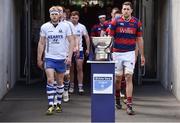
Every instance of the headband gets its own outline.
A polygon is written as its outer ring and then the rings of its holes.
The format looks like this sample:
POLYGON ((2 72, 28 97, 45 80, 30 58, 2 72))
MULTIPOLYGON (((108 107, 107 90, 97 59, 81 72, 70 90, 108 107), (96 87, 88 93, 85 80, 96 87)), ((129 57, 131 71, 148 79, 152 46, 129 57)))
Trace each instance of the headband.
POLYGON ((52 14, 59 14, 61 13, 57 10, 50 10, 49 13, 52 14))
POLYGON ((99 15, 98 17, 99 19, 104 17, 105 19, 106 15, 99 15))

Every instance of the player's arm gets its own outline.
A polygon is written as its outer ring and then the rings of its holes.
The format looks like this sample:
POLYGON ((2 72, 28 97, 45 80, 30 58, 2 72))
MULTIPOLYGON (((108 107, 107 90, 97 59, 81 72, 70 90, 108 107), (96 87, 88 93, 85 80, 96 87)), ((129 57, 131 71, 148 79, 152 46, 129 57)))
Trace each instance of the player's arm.
POLYGON ((107 27, 106 31, 108 35, 109 36, 114 37, 116 28, 118 27, 116 25, 117 23, 115 19, 113 20, 109 23, 108 29, 107 27))
POLYGON ((87 48, 86 51, 86 55, 89 55, 90 49, 90 40, 87 30, 85 26, 83 26, 83 35, 85 39, 87 48))
POLYGON ((86 43, 87 48, 86 51, 86 55, 89 55, 90 49, 90 39, 88 34, 84 35, 84 36, 86 43))
POLYGON ((39 68, 43 69, 43 57, 45 46, 45 37, 41 36, 40 37, 38 44, 37 55, 37 64, 39 68))
POLYGON ((136 63, 139 51, 138 45, 136 41, 135 55, 135 63, 136 63))
POLYGON ((141 65, 143 66, 145 63, 144 48, 144 43, 142 42, 144 42, 142 37, 137 37, 137 41, 138 49, 141 55, 141 65))
POLYGON ((144 66, 145 62, 144 49, 144 43, 142 35, 142 30, 143 32, 142 28, 142 24, 139 20, 138 22, 137 35, 136 33, 137 37, 136 39, 137 41, 138 49, 141 56, 141 65, 144 66))
POLYGON ((74 36, 75 44, 75 52, 79 52, 80 48, 79 45, 80 47, 80 40, 78 36, 74 36))
POLYGON ((71 60, 73 52, 74 46, 75 46, 74 37, 73 35, 69 35, 68 37, 67 35, 67 38, 69 42, 69 48, 68 57, 66 61, 67 64, 71 65, 71 60))

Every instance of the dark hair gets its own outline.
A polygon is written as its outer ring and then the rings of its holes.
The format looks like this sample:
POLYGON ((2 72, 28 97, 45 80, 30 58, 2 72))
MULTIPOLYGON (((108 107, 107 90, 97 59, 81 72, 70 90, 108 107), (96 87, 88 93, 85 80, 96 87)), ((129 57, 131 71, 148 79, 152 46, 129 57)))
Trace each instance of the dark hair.
POLYGON ((119 8, 117 7, 115 7, 111 10, 114 11, 119 11, 119 8))
POLYGON ((122 4, 122 8, 124 4, 125 5, 132 7, 130 8, 133 9, 132 3, 130 2, 125 2, 122 4))
POLYGON ((73 11, 72 13, 71 11, 71 16, 77 16, 75 15, 80 16, 79 12, 77 11, 73 11))
POLYGON ((119 11, 119 10, 115 12, 114 15, 117 14, 122 14, 121 11, 119 11))

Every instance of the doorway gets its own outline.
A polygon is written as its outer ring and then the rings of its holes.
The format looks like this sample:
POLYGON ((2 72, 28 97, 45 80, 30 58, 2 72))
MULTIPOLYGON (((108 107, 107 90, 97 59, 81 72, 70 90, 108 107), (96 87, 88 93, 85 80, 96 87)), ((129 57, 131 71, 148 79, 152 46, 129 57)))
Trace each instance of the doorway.
MULTIPOLYGON (((48 11, 51 6, 56 5, 60 5, 70 9, 71 11, 76 10, 80 12, 80 22, 86 26, 89 33, 92 26, 98 21, 97 18, 98 11, 106 10, 106 15, 109 17, 110 11, 113 7, 117 7, 121 9, 121 4, 126 0, 105 0, 107 1, 99 0, 77 0, 72 0, 68 1, 60 0, 24 0, 24 7, 23 14, 22 23, 23 25, 20 31, 25 34, 21 36, 20 51, 20 79, 24 80, 28 83, 38 82, 44 80, 44 73, 38 68, 36 64, 37 50, 37 46, 39 38, 39 34, 40 26, 45 22, 49 21, 49 13, 48 11)), ((157 57, 157 43, 156 36, 154 32, 155 28, 155 20, 153 20, 156 14, 154 12, 154 7, 155 5, 154 0, 145 0, 147 1, 139 0, 130 0, 134 6, 134 16, 139 18, 143 22, 144 40, 146 60, 145 75, 143 78, 143 81, 152 80, 158 80, 157 57)), ((139 73, 139 68, 138 64, 135 72, 135 76, 137 76, 136 81, 138 81, 139 73)), ((88 75, 87 67, 86 63, 84 72, 88 75)), ((85 78, 84 82, 85 81, 89 81, 89 78, 85 78)), ((142 83, 136 82, 140 84, 142 83)))

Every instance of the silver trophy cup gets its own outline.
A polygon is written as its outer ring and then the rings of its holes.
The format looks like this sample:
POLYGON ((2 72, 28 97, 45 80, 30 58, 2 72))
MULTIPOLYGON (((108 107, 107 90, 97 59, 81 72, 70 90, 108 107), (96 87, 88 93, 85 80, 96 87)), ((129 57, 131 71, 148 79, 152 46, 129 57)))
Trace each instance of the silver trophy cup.
POLYGON ((108 57, 110 53, 110 49, 112 42, 112 37, 92 37, 92 41, 95 48, 95 56, 94 60, 99 61, 107 61, 108 59, 108 57))

